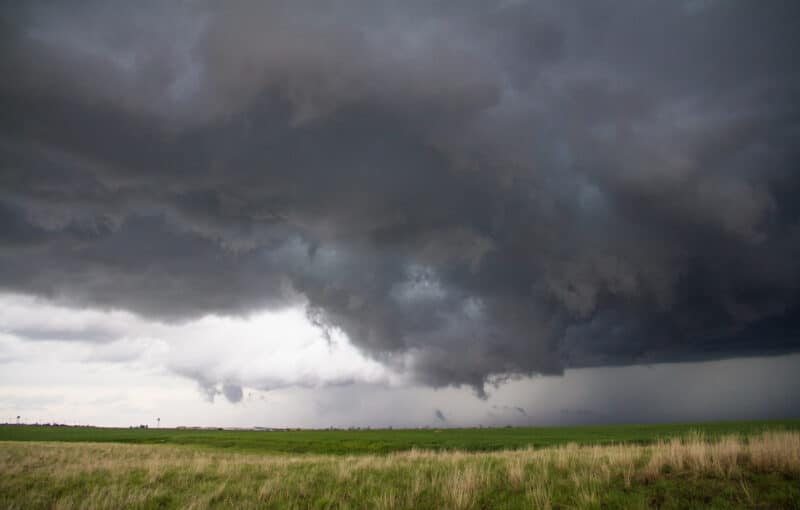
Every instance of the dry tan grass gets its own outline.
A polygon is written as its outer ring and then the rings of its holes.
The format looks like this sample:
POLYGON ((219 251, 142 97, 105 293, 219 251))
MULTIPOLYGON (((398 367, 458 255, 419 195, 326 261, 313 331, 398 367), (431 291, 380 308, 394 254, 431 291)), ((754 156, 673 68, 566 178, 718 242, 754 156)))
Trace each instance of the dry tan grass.
POLYGON ((700 474, 713 473, 728 478, 736 476, 743 465, 762 472, 779 472, 796 475, 800 473, 800 434, 793 432, 768 432, 761 435, 752 437, 746 441, 738 436, 726 436, 714 441, 706 441, 701 435, 693 434, 684 439, 676 438, 658 443, 649 449, 651 453, 648 462, 639 473, 643 479, 657 479, 665 469, 700 474))
POLYGON ((387 490, 387 491, 380 493, 375 503, 374 508, 382 510, 393 510, 400 507, 400 502, 398 497, 395 491, 391 489, 387 490))
POLYGON ((800 474, 800 434, 795 434, 776 432, 770 432, 749 439, 748 446, 751 464, 764 471, 777 471, 794 474, 800 474))
POLYGON ((524 480, 526 463, 524 458, 518 456, 516 457, 512 457, 508 459, 506 467, 508 480, 511 485, 516 488, 521 486, 524 480))
POLYGON ((545 510, 550 510, 552 507, 552 493, 553 489, 551 480, 545 475, 533 479, 526 489, 526 494, 527 500, 531 503, 533 508, 545 510))
POLYGON ((471 463, 450 471, 446 479, 444 487, 444 493, 454 509, 464 509, 472 507, 478 492, 482 490, 487 483, 489 478, 489 471, 480 463, 471 463))

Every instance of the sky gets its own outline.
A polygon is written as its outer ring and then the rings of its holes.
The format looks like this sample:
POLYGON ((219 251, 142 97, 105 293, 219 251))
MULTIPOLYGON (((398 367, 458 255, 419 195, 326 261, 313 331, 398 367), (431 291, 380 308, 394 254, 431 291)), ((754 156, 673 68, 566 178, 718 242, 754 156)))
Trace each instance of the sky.
POLYGON ((417 1, 359 0, 312 1, 54 2, 0 2, 0 75, 0 138, 0 419, 125 426, 139 424, 284 427, 542 425, 800 417, 800 75, 796 63, 800 3, 788 0, 600 0, 417 1))

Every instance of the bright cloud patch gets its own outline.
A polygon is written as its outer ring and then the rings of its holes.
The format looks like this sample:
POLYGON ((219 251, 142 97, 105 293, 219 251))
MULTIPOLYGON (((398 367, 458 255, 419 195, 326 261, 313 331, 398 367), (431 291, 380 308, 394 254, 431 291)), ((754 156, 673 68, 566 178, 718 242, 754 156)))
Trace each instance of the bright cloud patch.
POLYGON ((220 393, 234 403, 242 399, 242 387, 266 390, 290 386, 315 387, 353 383, 397 384, 402 379, 378 362, 365 357, 352 346, 345 335, 338 330, 322 331, 310 322, 301 309, 257 313, 246 317, 205 316, 196 320, 174 324, 150 321, 126 312, 67 308, 51 302, 20 295, 0 294, 0 344, 2 348, 0 362, 8 363, 27 358, 51 357, 89 362, 137 364, 196 380, 211 400, 220 393))

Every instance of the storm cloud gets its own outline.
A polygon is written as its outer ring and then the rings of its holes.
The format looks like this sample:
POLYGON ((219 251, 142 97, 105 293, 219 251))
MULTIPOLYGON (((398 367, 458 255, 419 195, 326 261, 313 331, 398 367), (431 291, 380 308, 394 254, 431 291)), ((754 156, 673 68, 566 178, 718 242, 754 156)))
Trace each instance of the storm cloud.
MULTIPOLYGON (((697 360, 793 352, 800 348, 800 78, 796 65, 798 2, 612 0, 604 2, 554 1, 500 2, 336 1, 321 7, 318 2, 86 2, 74 5, 33 1, 0 7, 0 73, 0 134, 0 290, 48 298, 68 306, 126 310, 154 320, 180 322, 211 314, 238 315, 301 306, 320 328, 342 330, 362 352, 425 385, 470 385, 478 392, 521 374, 561 374, 567 368, 697 360)), ((73 337, 76 330, 19 330, 31 338, 73 337)), ((238 383, 212 380, 230 402, 243 399, 238 383)))

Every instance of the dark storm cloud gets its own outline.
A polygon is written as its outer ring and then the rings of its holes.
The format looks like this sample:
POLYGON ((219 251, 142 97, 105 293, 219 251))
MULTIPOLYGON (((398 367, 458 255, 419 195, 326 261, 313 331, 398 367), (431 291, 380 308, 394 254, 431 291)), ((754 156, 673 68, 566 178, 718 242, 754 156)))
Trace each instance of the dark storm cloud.
POLYGON ((795 69, 797 2, 671 2, 616 0, 605 2, 335 2, 320 10, 317 2, 127 3, 65 5, 37 2, 2 7, 0 50, 0 86, 0 284, 6 290, 42 295, 81 305, 123 308, 160 319, 179 320, 208 313, 237 313, 306 303, 314 321, 343 329, 360 349, 433 385, 470 384, 482 395, 484 382, 502 382, 509 374, 560 373, 567 367, 701 359, 798 350, 800 309, 800 177, 800 76, 795 69))

